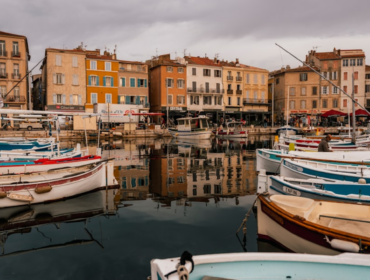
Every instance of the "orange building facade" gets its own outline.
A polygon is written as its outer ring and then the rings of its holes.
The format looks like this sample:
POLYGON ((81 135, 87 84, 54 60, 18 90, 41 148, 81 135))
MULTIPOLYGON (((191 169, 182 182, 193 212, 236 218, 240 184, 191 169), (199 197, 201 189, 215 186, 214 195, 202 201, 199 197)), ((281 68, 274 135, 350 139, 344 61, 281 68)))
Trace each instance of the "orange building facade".
POLYGON ((105 51, 104 55, 87 55, 86 58, 86 112, 93 112, 93 105, 97 103, 105 103, 118 104, 118 85, 119 83, 118 78, 119 62, 115 58, 115 54, 110 54, 105 51))

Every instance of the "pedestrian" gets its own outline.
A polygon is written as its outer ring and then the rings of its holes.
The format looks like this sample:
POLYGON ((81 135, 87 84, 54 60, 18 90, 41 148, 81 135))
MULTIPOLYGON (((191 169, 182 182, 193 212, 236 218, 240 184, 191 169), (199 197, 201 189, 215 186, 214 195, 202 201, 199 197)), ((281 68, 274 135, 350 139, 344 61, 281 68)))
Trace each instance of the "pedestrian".
POLYGON ((318 148, 318 152, 333 152, 333 151, 329 149, 329 145, 328 143, 332 138, 330 134, 326 135, 326 136, 322 138, 321 142, 319 144, 318 148))
POLYGON ((265 117, 264 119, 264 128, 268 127, 267 126, 267 121, 265 117))
POLYGON ((161 127, 164 129, 166 127, 166 123, 164 117, 161 117, 161 127))

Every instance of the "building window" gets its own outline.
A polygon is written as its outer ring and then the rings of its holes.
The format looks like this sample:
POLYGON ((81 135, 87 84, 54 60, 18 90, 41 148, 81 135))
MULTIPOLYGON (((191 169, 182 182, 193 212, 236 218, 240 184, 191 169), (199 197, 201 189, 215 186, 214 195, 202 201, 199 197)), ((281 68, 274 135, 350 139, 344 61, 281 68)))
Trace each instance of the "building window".
POLYGON ((346 67, 348 66, 348 59, 344 59, 343 62, 343 66, 346 67))
POLYGON ((78 105, 79 103, 79 95, 75 94, 71 95, 70 96, 70 104, 73 105, 78 105))
POLYGON ((177 104, 180 105, 184 105, 185 103, 185 97, 180 95, 178 95, 177 98, 177 104))
POLYGON ((295 87, 290 87, 289 89, 290 95, 293 95, 291 96, 295 95, 295 87))
POLYGON ((135 87, 135 78, 130 78, 130 87, 135 87))
POLYGON ((73 85, 77 86, 78 84, 78 75, 77 74, 73 74, 72 77, 72 85, 73 85))
POLYGON ((302 87, 301 90, 301 95, 306 95, 306 87, 302 87))
POLYGON ((358 100, 359 99, 355 99, 356 103, 355 101, 355 107, 358 107, 358 102, 357 104, 358 100))
POLYGON ((328 65, 327 61, 324 61, 323 64, 323 69, 328 69, 328 65))
POLYGON ((126 78, 121 78, 120 81, 120 85, 123 87, 127 86, 125 84, 125 82, 126 78))
POLYGON ((76 57, 72 57, 72 67, 78 67, 78 58, 76 57))
POLYGON ((248 72, 246 75, 246 83, 249 84, 250 82, 250 75, 248 72))
POLYGON ((140 87, 145 87, 145 79, 137 79, 137 86, 140 87))
POLYGON ((276 84, 279 84, 279 78, 276 78, 276 84))
POLYGON ((173 97, 172 99, 173 96, 169 94, 168 97, 168 104, 171 105, 172 105, 172 101, 173 97))
POLYGON ((55 55, 56 60, 55 64, 56 62, 56 66, 62 66, 62 60, 61 55, 56 55, 56 57, 55 55))
POLYGON ((369 108, 370 106, 370 99, 367 99, 366 102, 366 107, 369 108))
POLYGON ((323 86, 322 89, 322 94, 328 94, 328 86, 323 86))
POLYGON ((203 76, 207 76, 210 77, 211 75, 211 70, 209 69, 203 69, 203 76))
POLYGON ((307 77, 308 79, 307 73, 300 73, 300 81, 307 81, 307 77))
POLYGON ((105 103, 110 103, 111 105, 112 101, 112 94, 105 94, 105 103))
POLYGON ((104 86, 109 87, 113 87, 113 78, 111 77, 106 77, 102 78, 106 81, 104 81, 104 86))
POLYGON ((347 85, 343 86, 344 93, 345 91, 347 94, 347 86, 345 86, 347 85))
POLYGON ((177 82, 177 88, 184 88, 184 80, 180 79, 178 79, 177 82))
POLYGON ((19 102, 20 93, 20 89, 18 86, 14 88, 14 94, 15 100, 18 100, 19 102))
POLYGON ((96 70, 97 68, 97 62, 95 61, 90 61, 90 69, 92 70, 96 70))
POLYGON ((261 84, 264 85, 265 85, 265 76, 263 73, 261 76, 261 84))
POLYGON ((365 77, 365 79, 370 79, 370 74, 366 74, 365 77))
POLYGON ((6 90, 6 86, 0 86, 0 93, 3 98, 4 96, 7 92, 6 90))
POLYGON ((214 77, 221 77, 221 70, 214 70, 214 77))
POLYGON ((4 63, 0 63, 0 77, 2 78, 6 78, 7 74, 6 73, 6 64, 4 63))
POLYGON ((53 76, 54 84, 64 84, 65 82, 65 78, 64 74, 60 73, 54 73, 53 76))
POLYGON ((355 71, 354 74, 354 80, 358 80, 358 71, 355 71))
POLYGON ((19 64, 13 64, 13 73, 14 79, 18 79, 20 78, 19 69, 19 64))
POLYGON ((167 87, 169 88, 173 88, 174 86, 174 80, 172 78, 168 78, 166 79, 167 83, 167 87))
POLYGON ((173 72, 173 67, 171 66, 167 66, 167 72, 173 72))
POLYGON ((338 61, 334 61, 333 64, 333 68, 337 68, 338 66, 338 61))
POLYGON ((357 59, 357 66, 363 66, 363 59, 357 59))
POLYGON ((228 97, 228 105, 231 105, 231 97, 228 97))
POLYGON ((338 106, 338 99, 333 99, 333 108, 337 108, 338 106))
POLYGON ((301 100, 301 109, 305 109, 306 107, 306 101, 305 100, 301 100))
POLYGON ((333 90, 332 94, 338 94, 338 87, 334 86, 333 85, 333 90))
POLYGON ((322 108, 327 108, 327 101, 328 100, 324 99, 322 101, 322 108))
POLYGON ((196 68, 192 68, 192 75, 195 76, 196 76, 196 68))
POLYGON ((13 56, 20 56, 19 50, 19 46, 18 42, 13 42, 13 56))
POLYGON ((62 94, 57 94, 56 97, 56 102, 57 104, 61 104, 62 102, 62 94))
POLYGON ((295 102, 296 101, 292 100, 290 102, 290 109, 295 109, 295 102))
POLYGON ((107 71, 111 71, 111 62, 105 62, 105 70, 107 71))
POLYGON ((337 80, 337 72, 332 72, 332 80, 337 80))
POLYGON ((97 93, 91 93, 91 102, 92 104, 96 104, 97 102, 97 93))
POLYGON ((365 85, 365 92, 368 93, 370 92, 370 85, 365 85))
POLYGON ((356 66, 356 59, 350 59, 350 66, 356 66))
POLYGON ((354 92, 355 94, 358 93, 358 85, 355 85, 354 88, 354 92))
POLYGON ((240 97, 237 97, 237 105, 240 106, 241 105, 240 102, 240 97))
POLYGON ((343 75, 343 80, 348 80, 348 72, 344 72, 343 75))
POLYGON ((184 73, 184 68, 182 67, 178 67, 177 70, 178 73, 184 73))
POLYGON ((0 56, 6 56, 5 41, 1 40, 0 41, 0 56))
POLYGON ((97 76, 89 76, 89 85, 95 86, 99 86, 99 77, 97 76))
POLYGON ((203 99, 203 104, 206 105, 212 105, 212 97, 210 96, 204 96, 203 99))
POLYGON ((343 107, 346 108, 347 106, 347 99, 343 99, 343 107))
POLYGON ((228 84, 227 90, 230 91, 228 90, 232 90, 231 84, 228 84))
POLYGON ((254 74, 254 84, 257 84, 258 82, 258 75, 256 74, 254 74))
POLYGON ((312 102, 312 107, 313 109, 317 108, 317 102, 318 101, 314 100, 312 102))

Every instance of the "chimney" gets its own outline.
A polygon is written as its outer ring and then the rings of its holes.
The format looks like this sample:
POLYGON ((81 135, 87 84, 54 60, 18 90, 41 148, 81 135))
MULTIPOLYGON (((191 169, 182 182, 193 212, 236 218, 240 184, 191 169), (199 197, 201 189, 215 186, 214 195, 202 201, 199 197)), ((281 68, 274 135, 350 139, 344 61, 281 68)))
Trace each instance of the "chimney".
POLYGON ((281 67, 281 70, 282 72, 286 70, 285 69, 284 67, 281 67))
POLYGON ((116 53, 112 54, 112 59, 116 60, 116 54, 114 54, 116 53))
POLYGON ((288 70, 290 70, 290 65, 287 65, 286 68, 288 70))
POLYGON ((215 63, 217 63, 217 58, 215 57, 213 61, 215 63))
POLYGON ((228 63, 228 60, 224 61, 227 63, 228 63))
POLYGON ((236 58, 236 62, 234 63, 239 64, 239 60, 240 59, 236 58))

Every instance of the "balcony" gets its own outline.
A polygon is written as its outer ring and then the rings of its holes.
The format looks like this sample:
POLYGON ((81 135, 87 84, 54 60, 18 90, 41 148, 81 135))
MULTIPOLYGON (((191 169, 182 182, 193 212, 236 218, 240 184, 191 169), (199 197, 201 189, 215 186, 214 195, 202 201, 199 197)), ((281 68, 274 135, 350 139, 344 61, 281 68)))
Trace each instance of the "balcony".
POLYGON ((236 77, 236 81, 239 82, 243 81, 242 80, 242 77, 236 77))
POLYGON ((240 90, 236 90, 236 94, 237 94, 241 95, 242 93, 242 91, 240 90))
POLYGON ((21 53, 18 51, 12 51, 11 54, 12 57, 19 57, 20 59, 21 53))
POLYGON ((131 66, 131 68, 128 68, 124 65, 120 65, 119 70, 119 72, 134 72, 143 73, 147 73, 147 68, 145 66, 141 67, 135 67, 131 66))
POLYGON ((231 94, 233 94, 233 90, 227 90, 227 94, 233 95, 231 94))
POLYGON ((249 104, 258 105, 268 105, 272 103, 271 100, 265 99, 251 99, 245 98, 247 99, 243 99, 243 104, 245 105, 249 104))
POLYGON ((7 51, 3 50, 0 50, 0 57, 7 57, 7 51))
POLYGON ((13 95, 9 95, 4 98, 4 102, 9 103, 25 103, 26 101, 26 100, 25 96, 17 96, 13 95))
POLYGON ((233 80, 233 76, 227 76, 227 81, 232 81, 233 80))
POLYGON ((0 79, 7 79, 8 78, 8 74, 4 71, 0 71, 0 79))
POLYGON ((188 89, 187 87, 187 92, 190 93, 195 93, 204 94, 202 93, 209 94, 220 94, 224 93, 224 90, 222 89, 211 89, 199 88, 195 88, 189 87, 188 89))
POLYGON ((12 79, 20 79, 21 77, 22 76, 18 73, 12 73, 12 79))

